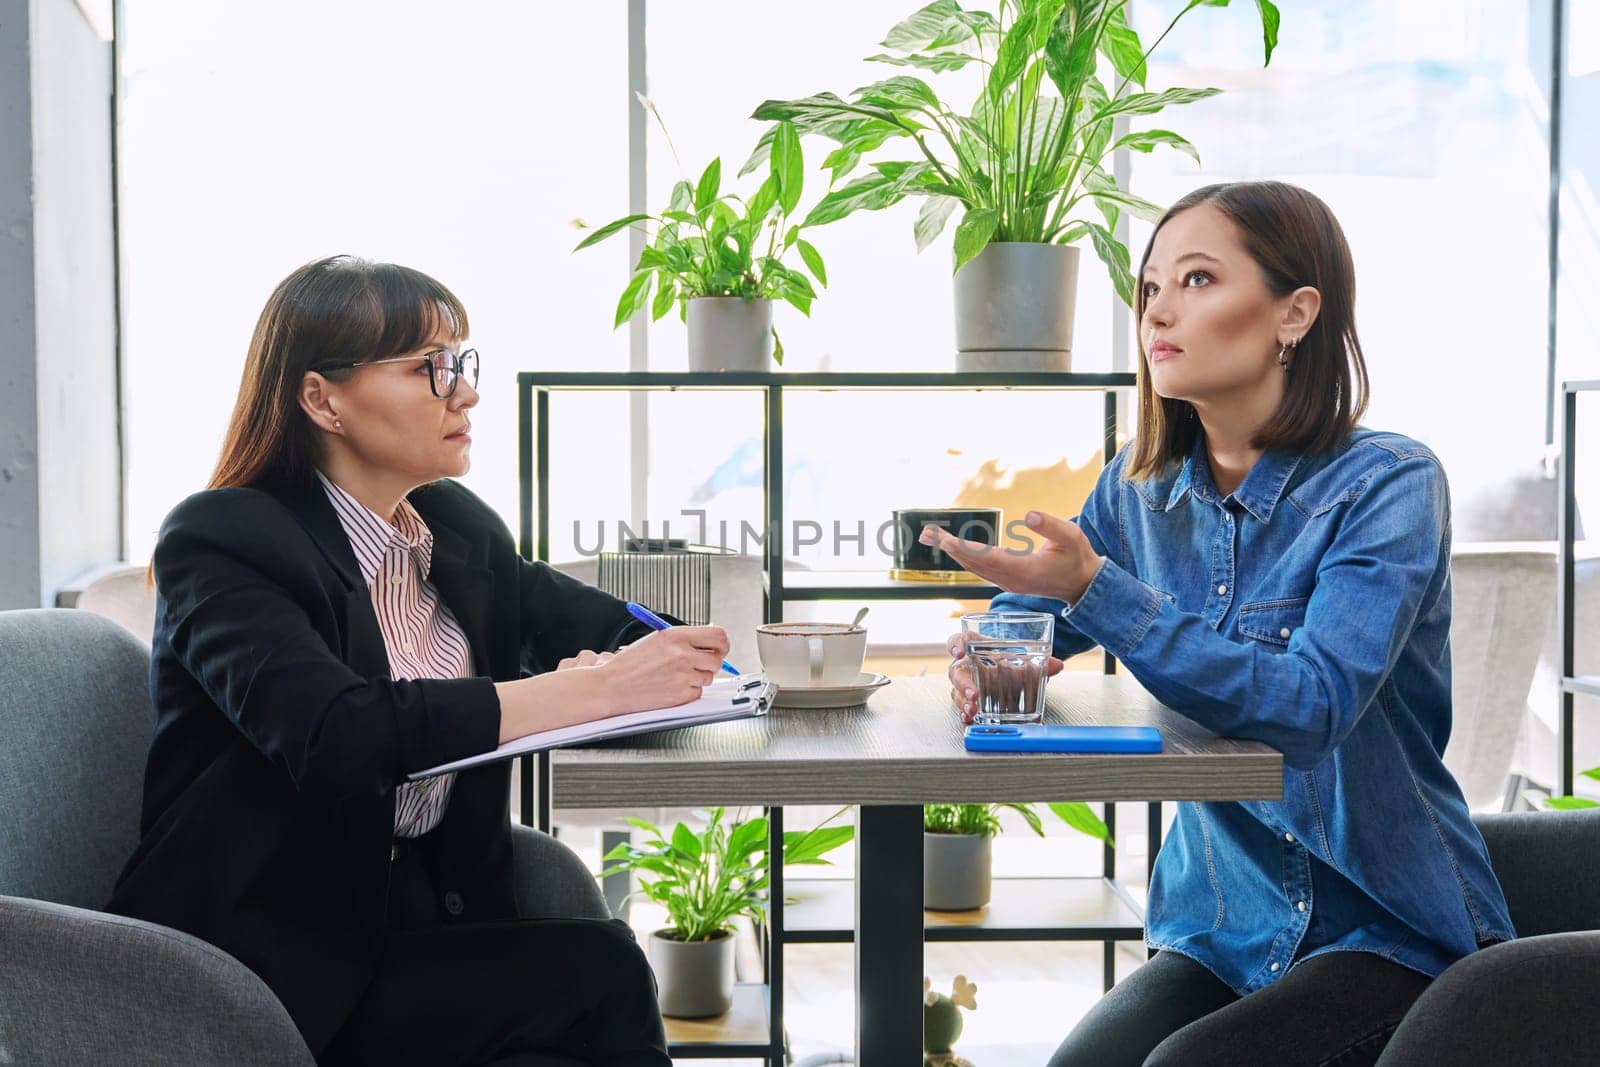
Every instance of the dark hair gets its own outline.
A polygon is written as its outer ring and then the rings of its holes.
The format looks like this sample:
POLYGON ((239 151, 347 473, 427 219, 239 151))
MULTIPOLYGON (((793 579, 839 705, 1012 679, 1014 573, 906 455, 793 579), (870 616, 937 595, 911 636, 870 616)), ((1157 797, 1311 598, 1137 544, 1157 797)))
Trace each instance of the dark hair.
MULTIPOLYGON (((317 455, 317 444, 309 422, 299 405, 299 388, 305 373, 323 364, 361 362, 403 354, 426 345, 443 324, 456 338, 468 335, 466 309, 452 293, 433 278, 407 267, 334 255, 299 267, 275 288, 258 319, 245 362, 240 388, 219 459, 207 488, 239 487, 265 480, 310 478, 317 455)), ((351 371, 319 371, 334 380, 344 379, 351 371)))
MULTIPOLYGON (((1281 404, 1252 441, 1253 447, 1312 453, 1333 450, 1356 425, 1366 409, 1369 382, 1354 320, 1355 281, 1351 252, 1339 223, 1325 203, 1307 190, 1275 180, 1212 184, 1185 195, 1168 209, 1150 237, 1136 273, 1136 314, 1141 325, 1146 307, 1142 279, 1156 235, 1173 216, 1204 203, 1214 206, 1236 225, 1243 247, 1260 268, 1269 291, 1280 298, 1303 286, 1315 287, 1321 295, 1321 311, 1296 348, 1281 404)), ((1139 424, 1126 475, 1139 478, 1157 474, 1187 457, 1201 429, 1188 401, 1159 397, 1151 384, 1140 328, 1138 382, 1139 424)))

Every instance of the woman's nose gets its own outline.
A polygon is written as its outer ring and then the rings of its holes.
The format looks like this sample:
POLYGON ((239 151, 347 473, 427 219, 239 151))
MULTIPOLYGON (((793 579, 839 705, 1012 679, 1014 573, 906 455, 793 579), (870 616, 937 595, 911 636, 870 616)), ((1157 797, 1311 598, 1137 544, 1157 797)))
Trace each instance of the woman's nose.
POLYGON ((463 376, 458 380, 456 388, 448 401, 451 410, 460 410, 474 407, 479 401, 479 394, 475 387, 463 376))

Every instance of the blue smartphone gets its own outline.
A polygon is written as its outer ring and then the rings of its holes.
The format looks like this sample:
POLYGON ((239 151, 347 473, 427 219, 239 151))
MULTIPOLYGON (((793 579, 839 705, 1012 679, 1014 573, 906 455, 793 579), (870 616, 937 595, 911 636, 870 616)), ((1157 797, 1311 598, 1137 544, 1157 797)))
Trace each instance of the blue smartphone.
POLYGON ((1162 751, 1162 738, 1158 729, 1150 727, 1049 725, 1043 724, 1006 725, 1001 724, 976 724, 966 727, 963 746, 970 751, 1114 753, 1155 753, 1162 751))

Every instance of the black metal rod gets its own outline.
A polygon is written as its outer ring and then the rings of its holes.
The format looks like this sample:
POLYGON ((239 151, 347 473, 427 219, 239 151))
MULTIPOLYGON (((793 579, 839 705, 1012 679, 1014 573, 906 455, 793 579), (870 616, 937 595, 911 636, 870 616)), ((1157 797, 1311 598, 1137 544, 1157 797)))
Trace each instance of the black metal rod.
POLYGON ((763 551, 768 577, 765 599, 765 617, 767 622, 782 622, 785 595, 783 573, 783 540, 782 536, 784 468, 783 447, 783 407, 781 386, 774 384, 765 391, 764 430, 766 442, 763 482, 765 527, 763 537, 763 551))
POLYGON ((785 1067, 785 1031, 783 1022, 784 982, 783 949, 784 939, 784 924, 783 815, 781 807, 771 807, 769 811, 769 882, 767 908, 770 943, 766 961, 765 978, 768 988, 769 1036, 771 1048, 767 1058, 769 1067, 785 1067))
POLYGON ((536 426, 537 500, 537 559, 548 562, 550 558, 550 530, 549 411, 549 392, 541 388, 536 394, 537 414, 536 426))
POLYGON ((1091 391, 1113 388, 1133 388, 1136 376, 1125 372, 1103 373, 1008 372, 822 373, 728 372, 519 372, 519 378, 540 389, 709 389, 713 390, 790 389, 944 389, 964 391, 987 389, 1009 390, 1072 389, 1091 391))
POLYGON ((862 1065, 916 1065, 922 1060, 923 905, 922 808, 914 805, 884 805, 859 808, 857 843, 855 970, 858 994, 856 1020, 855 1063, 862 1065))
POLYGON ((533 387, 519 376, 518 385, 519 468, 519 551, 524 559, 533 560, 535 556, 533 529, 533 490, 534 468, 532 423, 533 419, 532 407, 533 387))
POLYGON ((1561 449, 1559 454, 1560 492, 1558 501, 1559 553, 1559 573, 1557 609, 1561 627, 1561 676, 1564 683, 1559 687, 1560 704, 1558 722, 1560 795, 1572 795, 1574 772, 1573 733, 1574 695, 1564 684, 1575 672, 1575 542, 1576 534, 1575 479, 1577 393, 1569 382, 1562 395, 1561 449))

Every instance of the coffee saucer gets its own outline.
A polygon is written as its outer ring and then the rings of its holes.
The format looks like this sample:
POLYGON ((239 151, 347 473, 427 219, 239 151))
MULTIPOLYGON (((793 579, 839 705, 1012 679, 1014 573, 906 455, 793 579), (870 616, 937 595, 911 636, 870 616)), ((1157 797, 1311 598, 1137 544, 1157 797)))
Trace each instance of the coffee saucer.
POLYGON ((778 691, 773 700, 773 707, 804 708, 823 708, 848 707, 865 703, 872 692, 888 684, 891 680, 888 676, 866 672, 862 672, 849 684, 822 686, 778 685, 778 691))

